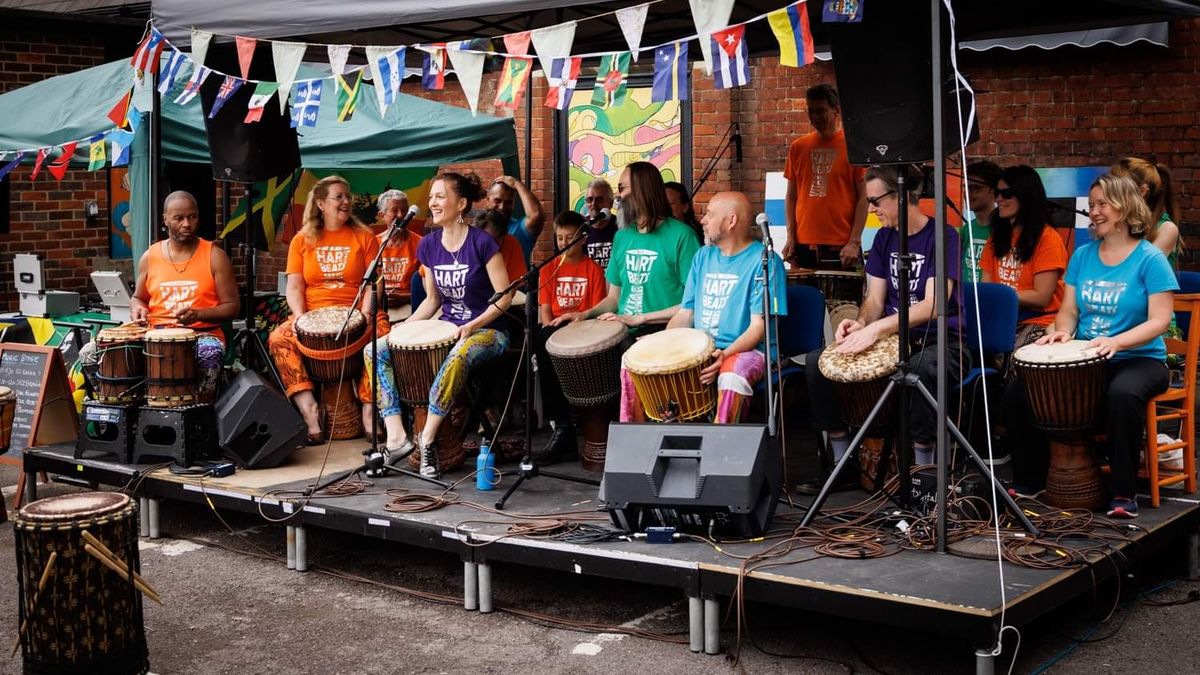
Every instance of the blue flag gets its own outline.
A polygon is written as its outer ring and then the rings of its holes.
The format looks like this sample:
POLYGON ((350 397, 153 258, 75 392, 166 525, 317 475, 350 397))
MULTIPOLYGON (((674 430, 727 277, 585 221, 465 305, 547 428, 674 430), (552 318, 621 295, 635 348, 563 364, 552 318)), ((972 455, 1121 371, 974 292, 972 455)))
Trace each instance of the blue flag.
MULTIPOLYGON (((24 152, 18 151, 14 159, 0 168, 0 179, 2 179, 16 167, 19 165, 24 155, 24 152)), ((7 157, 7 153, 6 153, 0 157, 7 157)))
POLYGON ((208 118, 214 118, 229 99, 243 84, 244 80, 228 75, 226 75, 210 112, 208 118))
POLYGON ((652 101, 657 102, 672 100, 686 100, 688 96, 688 46, 686 42, 676 42, 658 48, 655 52, 655 57, 652 90, 652 101))
POLYGON ((292 128, 316 126, 319 113, 323 80, 311 80, 297 83, 294 91, 290 124, 292 128))

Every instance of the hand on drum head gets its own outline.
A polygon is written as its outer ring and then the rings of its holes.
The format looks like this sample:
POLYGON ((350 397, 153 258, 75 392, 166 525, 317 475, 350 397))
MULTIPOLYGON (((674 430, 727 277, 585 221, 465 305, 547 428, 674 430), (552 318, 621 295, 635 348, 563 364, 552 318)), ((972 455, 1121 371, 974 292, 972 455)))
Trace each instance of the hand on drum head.
POLYGON ((618 321, 624 323, 626 326, 631 328, 640 326, 644 324, 645 320, 643 315, 624 315, 608 312, 598 317, 599 320, 610 321, 618 321))
POLYGON ((701 370, 700 377, 701 384, 710 385, 715 381, 719 374, 725 355, 722 349, 716 349, 711 353, 712 362, 701 370))
POLYGON ((469 323, 458 328, 456 335, 456 339, 461 340, 466 338, 473 334, 478 328, 469 323))
POLYGON ((131 322, 144 325, 148 322, 148 307, 143 304, 139 304, 131 308, 130 318, 131 322))
POLYGON ((584 314, 581 312, 568 312, 552 320, 550 325, 555 327, 579 321, 584 318, 584 314))
POLYGON ((840 344, 847 336, 856 331, 862 330, 865 326, 860 321, 849 319, 843 319, 835 329, 835 341, 840 344))
POLYGON ((1066 342, 1072 339, 1071 333, 1064 331, 1054 331, 1048 333, 1036 340, 1035 344, 1042 345, 1052 344, 1058 342, 1066 342))
POLYGON ((854 354, 862 352, 868 349, 877 341, 878 337, 874 331, 861 326, 858 322, 854 322, 860 327, 847 334, 842 340, 838 341, 836 352, 843 354, 854 354))
POLYGON ((190 307, 189 307, 176 312, 175 316, 179 323, 181 325, 185 326, 200 321, 198 311, 190 307))
POLYGON ((1121 348, 1114 337, 1098 337, 1088 342, 1087 346, 1094 349, 1098 355, 1111 359, 1121 348))

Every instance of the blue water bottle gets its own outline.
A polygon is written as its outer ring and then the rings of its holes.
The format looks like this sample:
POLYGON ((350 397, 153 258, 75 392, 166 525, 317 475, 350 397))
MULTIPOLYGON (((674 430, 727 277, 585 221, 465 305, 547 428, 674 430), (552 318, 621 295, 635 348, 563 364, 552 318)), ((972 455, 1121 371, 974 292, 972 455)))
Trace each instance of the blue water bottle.
POLYGON ((496 475, 495 464, 495 457, 490 448, 490 444, 485 440, 481 444, 477 459, 476 476, 476 487, 478 491, 489 491, 494 489, 494 484, 496 475))

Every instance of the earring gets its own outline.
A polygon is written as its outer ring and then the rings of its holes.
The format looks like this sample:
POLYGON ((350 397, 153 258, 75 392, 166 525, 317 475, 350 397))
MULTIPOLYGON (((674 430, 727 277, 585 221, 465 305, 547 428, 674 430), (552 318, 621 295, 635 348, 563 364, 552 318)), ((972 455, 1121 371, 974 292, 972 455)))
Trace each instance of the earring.
POLYGON ((456 219, 456 224, 461 225, 464 223, 464 220, 461 214, 461 212, 456 219))

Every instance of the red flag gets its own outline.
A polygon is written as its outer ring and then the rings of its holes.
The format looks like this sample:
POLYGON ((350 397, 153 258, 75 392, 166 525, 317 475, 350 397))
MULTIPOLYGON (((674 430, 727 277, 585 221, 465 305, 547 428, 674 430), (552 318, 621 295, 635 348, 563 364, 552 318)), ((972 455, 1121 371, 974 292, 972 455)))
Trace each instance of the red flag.
POLYGON ((248 73, 253 57, 257 41, 256 38, 236 36, 235 39, 238 56, 239 65, 241 70, 242 80, 248 79, 248 73))
POLYGON ((61 146, 62 154, 50 163, 48 170, 57 180, 61 181, 63 178, 76 148, 77 142, 73 141, 61 146))
POLYGON ((45 160, 49 153, 50 147, 38 148, 35 164, 30 177, 31 182, 32 181, 36 180, 39 174, 45 160))
POLYGON ((125 128, 128 109, 130 102, 132 90, 126 92, 113 108, 108 112, 107 117, 113 122, 116 127, 121 128, 125 128))
POLYGON ((510 54, 521 56, 527 56, 531 38, 529 30, 519 33, 507 34, 503 36, 506 51, 510 54))

